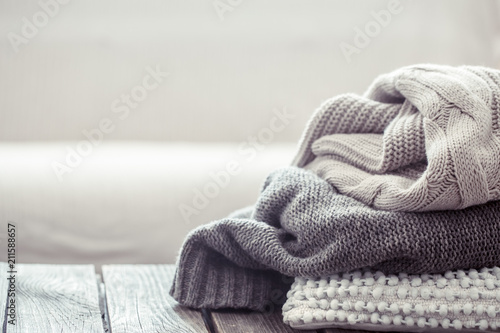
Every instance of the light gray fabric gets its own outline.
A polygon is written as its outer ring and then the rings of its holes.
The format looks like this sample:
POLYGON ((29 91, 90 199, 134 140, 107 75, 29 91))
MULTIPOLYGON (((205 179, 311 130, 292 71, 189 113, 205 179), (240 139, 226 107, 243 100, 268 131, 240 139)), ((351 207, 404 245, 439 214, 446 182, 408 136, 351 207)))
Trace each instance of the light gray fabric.
POLYGON ((476 269, 465 271, 449 271, 444 274, 432 274, 410 275, 402 273, 395 275, 385 275, 381 272, 359 271, 315 279, 296 278, 287 295, 287 301, 283 307, 284 322, 298 329, 336 328, 340 327, 366 330, 408 332, 446 332, 450 330, 462 330, 466 332, 494 331, 500 328, 500 267, 482 268, 479 273, 476 269))
POLYGON ((261 194, 249 218, 249 211, 199 227, 190 233, 181 250, 171 295, 182 304, 197 308, 246 308, 263 310, 284 301, 282 291, 290 283, 283 276, 317 277, 367 267, 387 273, 437 273, 452 269, 492 267, 500 264, 500 202, 493 202, 460 210, 426 213, 407 213, 376 210, 350 197, 339 194, 335 188, 312 172, 294 167, 290 167, 273 172, 267 179, 261 194))
POLYGON ((379 209, 395 211, 430 211, 459 209, 500 199, 500 71, 488 68, 468 66, 454 67, 435 65, 417 65, 403 68, 377 78, 363 96, 348 94, 335 97, 325 103, 313 116, 303 136, 299 151, 294 161, 294 165, 312 170, 336 187, 340 192, 379 209))

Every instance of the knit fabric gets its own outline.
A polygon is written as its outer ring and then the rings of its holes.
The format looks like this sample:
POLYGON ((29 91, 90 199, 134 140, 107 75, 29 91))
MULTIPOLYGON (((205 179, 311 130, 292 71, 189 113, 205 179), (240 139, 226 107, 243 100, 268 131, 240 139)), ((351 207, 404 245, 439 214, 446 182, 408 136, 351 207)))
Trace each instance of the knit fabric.
POLYGON ((341 194, 326 181, 310 171, 292 167, 273 172, 267 179, 254 209, 241 212, 237 215, 199 227, 189 234, 181 250, 171 294, 181 304, 196 308, 246 308, 264 310, 270 306, 283 303, 281 291, 288 287, 286 276, 316 277, 368 267, 388 273, 437 273, 455 269, 491 267, 500 265, 500 202, 493 202, 461 210, 426 213, 407 213, 376 210, 352 198, 341 194))
POLYGON ((287 301, 283 307, 284 322, 295 328, 304 329, 339 327, 383 331, 439 331, 443 329, 456 330, 489 331, 500 330, 500 267, 484 268, 479 272, 474 269, 466 271, 449 271, 442 275, 408 275, 403 273, 386 276, 381 272, 359 271, 315 279, 296 278, 287 296, 287 301))
POLYGON ((357 199, 375 208, 394 211, 422 211, 455 210, 500 199, 500 71, 488 68, 467 66, 455 67, 432 65, 418 65, 403 68, 377 78, 363 96, 348 94, 333 98, 322 105, 312 117, 302 137, 299 150, 292 165, 309 168, 329 182, 342 193, 357 199))

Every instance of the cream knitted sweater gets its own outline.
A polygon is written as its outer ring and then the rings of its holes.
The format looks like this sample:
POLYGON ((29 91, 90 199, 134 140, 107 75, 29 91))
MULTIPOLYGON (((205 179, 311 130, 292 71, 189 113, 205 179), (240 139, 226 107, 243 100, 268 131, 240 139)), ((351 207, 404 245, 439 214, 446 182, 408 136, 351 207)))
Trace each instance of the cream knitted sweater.
POLYGON ((313 171, 338 189, 341 193, 359 200, 375 208, 394 211, 428 211, 460 209, 500 199, 500 71, 481 67, 451 67, 435 65, 417 65, 403 68, 377 78, 363 97, 352 94, 340 95, 325 102, 315 113, 306 128, 293 164, 313 171))

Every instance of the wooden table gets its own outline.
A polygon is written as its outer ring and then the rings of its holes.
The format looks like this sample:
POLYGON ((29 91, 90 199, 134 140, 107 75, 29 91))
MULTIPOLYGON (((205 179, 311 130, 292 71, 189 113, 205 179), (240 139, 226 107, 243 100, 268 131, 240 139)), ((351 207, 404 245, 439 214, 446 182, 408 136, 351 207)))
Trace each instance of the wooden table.
MULTIPOLYGON (((247 311, 198 311, 181 306, 168 295, 174 272, 174 265, 103 265, 103 277, 96 275, 94 265, 62 265, 20 264, 15 266, 16 312, 16 325, 9 324, 10 316, 4 317, 3 332, 47 333, 52 332, 110 332, 114 333, 153 332, 195 332, 239 333, 248 332, 264 333, 281 332, 317 332, 326 333, 355 331, 339 330, 300 331, 292 329, 283 323, 281 314, 278 310, 272 314, 265 314, 247 311)), ((0 304, 4 309, 7 305, 7 292, 10 284, 6 277, 0 280, 0 304)), ((7 263, 0 263, 0 269, 9 277, 7 263)))

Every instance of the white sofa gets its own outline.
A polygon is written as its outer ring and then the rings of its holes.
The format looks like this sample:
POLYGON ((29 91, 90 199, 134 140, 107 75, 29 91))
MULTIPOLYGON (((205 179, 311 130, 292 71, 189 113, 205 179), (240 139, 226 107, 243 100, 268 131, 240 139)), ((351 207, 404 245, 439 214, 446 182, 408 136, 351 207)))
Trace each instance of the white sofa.
POLYGON ((188 144, 111 142, 102 144, 70 174, 65 174, 62 183, 58 180, 51 164, 65 156, 66 146, 72 146, 73 142, 52 143, 0 143, 0 209, 2 221, 9 221, 16 225, 17 231, 16 245, 19 262, 72 263, 172 263, 185 235, 196 226, 225 216, 232 211, 253 203, 257 197, 261 184, 269 172, 290 162, 295 146, 287 144, 277 144, 259 151, 252 159, 238 153, 238 146, 234 144, 188 144), (238 174, 227 174, 227 166, 232 160, 239 163, 238 174))

